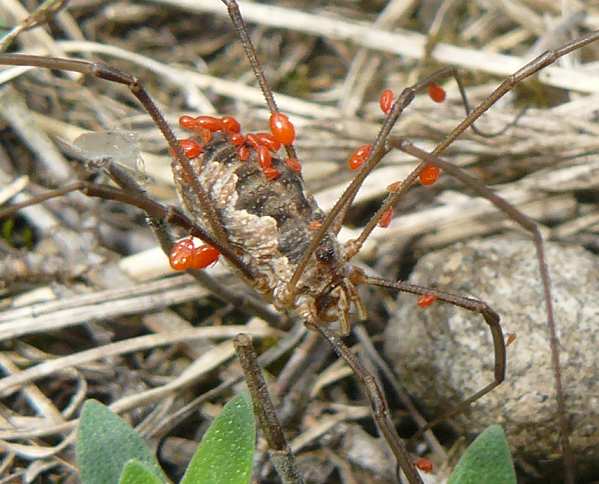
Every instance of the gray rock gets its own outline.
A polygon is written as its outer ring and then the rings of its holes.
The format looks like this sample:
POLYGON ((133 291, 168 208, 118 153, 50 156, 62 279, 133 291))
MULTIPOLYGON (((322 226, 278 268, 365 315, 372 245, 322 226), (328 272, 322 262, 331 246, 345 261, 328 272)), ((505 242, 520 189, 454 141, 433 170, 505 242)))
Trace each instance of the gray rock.
MULTIPOLYGON (((515 333, 516 339, 507 349, 508 363, 506 381, 493 391, 473 404, 466 413, 451 420, 464 433, 478 433, 492 423, 503 425, 515 456, 546 462, 559 458, 559 430, 547 324, 538 265, 533 245, 530 240, 500 237, 456 245, 425 256, 419 261, 410 281, 415 283, 447 289, 451 292, 483 299, 500 314, 504 334, 515 333)), ((420 399, 431 413, 438 416, 493 380, 493 347, 489 330, 481 317, 447 304, 437 303, 424 310, 417 306, 415 296, 403 294, 399 296, 401 307, 386 329, 385 348, 388 359, 395 365, 402 382, 415 397, 420 399)), ((580 465, 599 463, 599 360, 597 356, 599 333, 599 258, 581 248, 547 244, 547 259, 551 275, 557 327, 561 350, 562 375, 568 413, 572 428, 571 443, 580 465)))

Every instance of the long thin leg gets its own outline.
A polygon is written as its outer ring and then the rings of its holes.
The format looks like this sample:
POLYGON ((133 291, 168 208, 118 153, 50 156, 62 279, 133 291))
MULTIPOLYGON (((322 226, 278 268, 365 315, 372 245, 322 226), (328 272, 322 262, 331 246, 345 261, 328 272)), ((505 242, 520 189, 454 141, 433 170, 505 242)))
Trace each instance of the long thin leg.
MULTIPOLYGON (((452 68, 447 68, 435 73, 403 91, 394 103, 374 142, 369 156, 360 172, 352 181, 315 233, 309 246, 299 263, 288 285, 288 292, 293 296, 297 284, 310 258, 314 253, 327 230, 336 222, 338 216, 349 206, 366 177, 378 164, 386 153, 385 142, 402 112, 412 101, 417 91, 427 86, 433 79, 452 74, 452 68)), ((491 95, 482 102, 460 123, 449 134, 435 149, 431 154, 439 155, 460 135, 473 124, 486 111, 517 84, 563 56, 592 42, 599 39, 599 31, 594 31, 555 50, 547 51, 534 59, 511 76, 505 79, 491 95)), ((391 194, 371 219, 361 235, 354 243, 348 254, 348 259, 358 253, 362 245, 387 210, 394 207, 403 194, 414 182, 427 163, 423 162, 403 181, 400 190, 391 194)), ((467 111, 469 105, 465 102, 467 111)), ((463 89, 459 89, 463 95, 463 89)))
POLYGON ((390 140, 387 144, 387 150, 396 147, 423 160, 416 168, 401 184, 398 190, 388 196, 357 239, 348 244, 347 257, 349 259, 359 252, 361 247, 385 212, 396 204, 403 195, 415 182, 417 177, 428 163, 441 168, 473 188, 482 196, 486 198, 532 234, 537 253, 545 300, 555 381, 560 427, 560 439, 564 457, 566 482, 574 483, 574 460, 569 441, 569 424, 567 418, 561 375, 559 348, 554 318, 549 274, 545 259, 543 240, 536 224, 510 204, 496 195, 486 187, 457 168, 438 158, 441 153, 462 133, 496 102, 517 84, 570 52, 599 39, 599 31, 594 31, 555 50, 548 51, 540 55, 511 76, 504 80, 492 94, 475 108, 430 154, 420 150, 401 138, 390 140))
POLYGON ((566 469, 566 480, 573 483, 574 457, 571 450, 569 440, 569 424, 567 418, 565 399, 561 377, 561 371, 559 349, 559 343, 555 324, 550 276, 546 261, 543 237, 536 223, 507 201, 496 194, 478 180, 457 167, 438 157, 423 151, 404 139, 398 138, 389 139, 389 145, 401 150, 423 160, 423 164, 430 164, 435 165, 473 189, 481 196, 487 199, 524 229, 530 232, 536 249, 546 308, 548 330, 549 328, 552 363, 554 371, 556 390, 556 395, 561 433, 560 438, 566 469))
POLYGON ((217 246, 224 256, 228 258, 246 277, 251 278, 255 275, 243 264, 234 264, 238 257, 228 247, 220 246, 213 236, 200 227, 196 225, 182 212, 177 207, 165 206, 145 196, 105 185, 92 183, 84 181, 77 181, 58 189, 49 191, 41 195, 0 210, 0 218, 12 215, 22 208, 40 203, 49 199, 58 197, 74 191, 80 191, 87 195, 120 202, 138 207, 145 212, 151 218, 174 224, 184 228, 192 235, 211 245, 217 246))
MULTIPOLYGON (((465 297, 426 287, 412 284, 402 281, 394 282, 379 278, 371 277, 366 277, 366 284, 387 288, 418 295, 433 295, 439 300, 465 309, 480 314, 489 327, 493 339, 494 353, 494 380, 476 393, 463 401, 456 407, 444 414, 443 420, 463 411, 472 403, 491 391, 505 380, 506 364, 506 348, 500 323, 499 315, 483 301, 472 298, 465 297)), ((433 425, 429 424, 427 428, 433 425)))
POLYGON ((410 484, 422 484, 422 480, 411 461, 410 457, 397 432, 389 415, 388 406, 383 392, 374 376, 368 372, 358 357, 352 353, 337 334, 322 325, 316 325, 312 328, 317 330, 330 344, 339 357, 343 358, 359 380, 368 399, 377 425, 384 436, 394 455, 399 465, 407 477, 410 484))
POLYGON ((326 233, 350 205, 366 178, 378 164, 387 152, 385 141, 404 110, 412 101, 418 92, 422 90, 435 80, 451 74, 452 68, 444 68, 421 80, 412 86, 404 89, 395 101, 380 130, 373 144, 368 158, 361 169, 327 215, 313 237, 308 248, 300 260, 288 285, 288 290, 291 295, 295 293, 296 285, 309 261, 326 233))
MULTIPOLYGON (((231 20, 236 30, 249 62, 256 78, 258 82, 271 114, 279 112, 272 90, 266 78, 262 67, 257 57, 256 50, 252 42, 240 11, 239 6, 236 0, 221 0, 227 7, 231 20)), ((293 144, 285 145, 284 146, 289 158, 296 159, 297 157, 293 144)))
MULTIPOLYGON (((599 31, 594 31, 565 45, 559 49, 547 51, 537 57, 501 83, 490 96, 483 101, 439 143, 430 155, 438 157, 467 129, 472 126, 475 121, 502 97, 519 83, 551 64, 563 56, 592 42, 599 39, 599 31)), ((348 255, 348 260, 359 252, 364 242, 387 210, 394 207, 407 190, 415 183, 418 176, 428 164, 435 164, 424 159, 402 182, 398 190, 390 194, 370 220, 358 238, 353 241, 352 249, 348 255)), ((402 99, 403 92, 396 101, 378 136, 372 150, 371 160, 364 165, 369 165, 373 158, 379 157, 373 165, 376 165, 388 150, 390 145, 384 146, 390 131, 380 140, 380 147, 377 149, 377 144, 391 115, 402 99)), ((343 198, 354 184, 353 181, 341 198, 343 198)), ((331 214, 337 208, 338 202, 332 210, 331 214)), ((361 172, 356 178, 361 177, 361 172)), ((369 166, 365 166, 363 172, 369 166)))
MULTIPOLYGON (((189 161, 183 152, 173 132, 158 108, 138 78, 100 62, 91 62, 82 60, 68 59, 16 54, 1 54, 0 59, 0 64, 9 65, 31 66, 77 72, 127 86, 132 94, 136 97, 161 131, 174 155, 173 163, 179 163, 183 170, 183 182, 192 188, 197 194, 203 211, 214 235, 215 243, 211 244, 220 249, 226 247, 230 249, 229 241, 218 214, 198 180, 193 176, 193 172, 189 161)), ((238 257, 234 257, 238 264, 244 264, 238 257)), ((228 250, 230 255, 233 250, 228 250)))

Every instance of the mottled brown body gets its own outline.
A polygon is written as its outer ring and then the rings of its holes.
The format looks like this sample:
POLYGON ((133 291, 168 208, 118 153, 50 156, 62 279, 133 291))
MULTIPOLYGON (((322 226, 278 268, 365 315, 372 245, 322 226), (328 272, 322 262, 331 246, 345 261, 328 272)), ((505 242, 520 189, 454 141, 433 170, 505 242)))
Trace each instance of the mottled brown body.
MULTIPOLYGON (((289 302, 287 295, 287 286, 314 233, 314 222, 325 218, 313 197, 305 189, 301 175, 288 168, 279 158, 273 158, 273 165, 281 174, 276 180, 268 180, 261 169, 254 151, 246 162, 240 160, 235 148, 222 133, 216 133, 211 141, 204 146, 204 153, 191 161, 193 175, 201 184, 217 211, 232 247, 245 263, 257 273, 256 281, 248 281, 268 298, 278 309, 293 309, 313 323, 338 317, 339 298, 347 300, 344 288, 350 267, 343 259, 343 249, 331 231, 321 241, 314 257, 301 277, 295 297, 289 302)), ((180 164, 174 162, 173 167, 177 189, 185 207, 199 225, 208 229, 197 195, 183 181, 180 164)), ((346 303, 339 306, 347 313, 346 303)))

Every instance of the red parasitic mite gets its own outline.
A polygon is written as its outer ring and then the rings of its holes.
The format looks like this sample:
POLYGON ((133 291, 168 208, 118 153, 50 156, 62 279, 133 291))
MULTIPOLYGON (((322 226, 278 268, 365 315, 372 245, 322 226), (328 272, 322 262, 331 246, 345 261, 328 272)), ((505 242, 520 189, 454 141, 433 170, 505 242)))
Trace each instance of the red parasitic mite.
POLYGON ((386 88, 382 93, 379 99, 379 105, 381 110, 384 114, 388 114, 391 110, 395 96, 392 90, 386 88))
MULTIPOLYGON (((77 190, 89 195, 133 205, 145 211, 175 270, 206 268, 221 256, 239 278, 261 295, 281 314, 290 313, 304 322, 308 328, 321 334, 351 369, 366 393, 376 424, 409 482, 415 484, 422 483, 403 441, 399 437, 381 386, 356 354, 341 340, 351 332, 351 316, 353 308, 364 319, 367 314, 357 286, 371 285, 415 295, 419 306, 425 308, 437 301, 457 306, 480 316, 491 332, 494 358, 492 381, 457 407, 455 411, 461 411, 499 385, 505 378, 506 347, 514 338, 503 336, 499 315, 483 301, 402 281, 391 281, 368 275, 353 260, 377 225, 388 226, 397 202, 419 181, 424 185, 434 183, 442 171, 467 185, 471 191, 487 199, 532 234, 540 262, 544 260, 543 239, 538 227, 513 206, 471 176, 441 157, 447 149, 466 129, 476 130, 475 123, 484 112, 517 84, 568 53, 599 39, 599 32, 593 32, 537 57, 508 78, 475 109, 470 110, 464 96, 466 116, 431 152, 422 150, 405 139, 391 134, 401 114, 418 94, 425 92, 437 103, 445 100, 445 92, 437 83, 451 77, 461 86, 456 68, 443 68, 406 88, 396 97, 390 89, 381 95, 380 106, 386 115, 375 141, 357 148, 348 160, 349 167, 357 172, 343 194, 328 213, 323 212, 305 186, 301 173, 301 158, 295 151, 296 130, 288 116, 279 110, 235 0, 224 0, 268 107, 270 133, 242 133, 240 123, 231 116, 180 116, 179 127, 191 133, 191 137, 179 140, 139 79, 105 63, 85 60, 1 53, 0 64, 39 67, 76 72, 126 86, 142 105, 162 134, 171 152, 173 178, 183 209, 159 203, 147 196, 144 191, 110 165, 106 170, 118 187, 80 180, 29 202, 18 203, 0 212, 4 216, 32 204, 77 190), (418 160, 418 164, 405 179, 389 184, 387 197, 380 208, 354 240, 343 242, 338 239, 344 218, 366 178, 391 150, 400 150, 418 160), (174 243, 157 228, 163 225, 190 235, 174 243), (281 159, 276 153, 282 148, 286 151, 281 159)), ((541 279, 546 297, 548 327, 554 330, 550 285, 547 269, 541 262, 541 279)), ((560 429, 566 436, 564 454, 567 450, 567 426, 560 429)))
POLYGON ((420 470, 426 473, 432 473, 433 471, 433 463, 430 459, 423 457, 419 457, 414 463, 414 465, 420 470))
POLYGON ((424 185, 431 185, 435 183, 438 179, 440 175, 441 170, 437 166, 433 165, 425 165, 424 167, 418 176, 421 184, 424 185))
POLYGON ((179 125, 182 129, 191 131, 195 129, 199 128, 199 126, 194 117, 188 115, 184 115, 179 118, 179 125))
POLYGON ((276 153, 281 147, 281 143, 275 139, 272 134, 266 133, 255 133, 255 137, 258 143, 267 147, 271 152, 276 153))
POLYGON ((355 170, 362 166, 369 156, 372 149, 372 144, 366 144, 357 148, 347 161, 348 165, 351 170, 355 170))
POLYGON ((249 159, 250 155, 250 150, 248 146, 246 145, 241 145, 240 147, 239 145, 237 152, 240 160, 242 161, 246 161, 249 159))
POLYGON ((221 120, 224 131, 231 133, 237 134, 240 133, 241 127, 239 122, 233 117, 229 116, 224 116, 221 120))
POLYGON ((242 134, 238 133, 233 133, 229 138, 232 144, 236 146, 240 146, 246 143, 246 139, 242 134))
POLYGON ((378 223, 379 227, 384 228, 388 227, 391 222, 393 215, 393 210, 392 208, 388 208, 382 215, 378 223))
POLYGON ((174 243, 169 256, 169 262, 172 268, 179 271, 196 269, 205 269, 217 261, 220 255, 219 250, 192 237, 186 237, 174 243))
POLYGON ((264 169, 264 174, 267 179, 267 180, 272 181, 277 179, 281 176, 281 172, 275 168, 273 167, 268 167, 264 169))
POLYGON ((212 116, 205 116, 201 115, 196 117, 195 120, 196 125, 194 128, 199 130, 204 129, 209 131, 213 133, 219 131, 225 131, 225 125, 222 120, 212 116))
POLYGON ((280 112, 275 112, 271 114, 270 121, 270 127, 273 137, 283 145, 291 145, 295 140, 295 128, 286 115, 280 112))
POLYGON ((187 158, 195 158, 200 155, 203 151, 203 146, 197 140, 191 139, 183 139, 179 140, 179 144, 181 147, 184 153, 187 158))
POLYGON ((267 147, 263 145, 259 145, 255 148, 257 149, 258 159, 260 165, 265 172, 268 170, 272 169, 272 155, 267 147))
POLYGON ((423 294, 418 300, 417 302, 418 306, 424 309, 430 306, 435 302, 438 300, 437 296, 433 294, 423 294))
POLYGON ((441 103, 445 101, 446 96, 446 92, 441 86, 434 82, 431 82, 428 86, 428 92, 429 96, 434 102, 441 103))

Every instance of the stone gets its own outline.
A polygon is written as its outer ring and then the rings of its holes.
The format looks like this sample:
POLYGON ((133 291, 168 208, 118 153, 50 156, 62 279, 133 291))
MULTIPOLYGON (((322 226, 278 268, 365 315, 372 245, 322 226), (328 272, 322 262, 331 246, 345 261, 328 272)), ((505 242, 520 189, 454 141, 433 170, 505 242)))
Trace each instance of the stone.
MULTIPOLYGON (((507 379, 489 394, 472 404, 466 412, 450 420, 458 430, 473 437, 491 424, 498 423, 505 429, 513 454, 530 462, 546 463, 560 459, 558 417, 546 315, 538 264, 533 243, 529 240, 502 236, 455 245, 421 257, 411 276, 410 282, 484 300, 499 314, 504 334, 515 333, 516 339, 507 347, 507 379)), ((385 336, 385 353, 409 392, 425 406, 430 415, 439 416, 493 380, 493 347, 490 332, 481 316, 439 301, 424 310, 416 305, 417 296, 399 294, 400 308, 388 324, 385 336)), ((599 299, 599 258, 582 248, 546 243, 547 259, 551 276, 556 325, 561 351, 561 368, 568 416, 572 429, 570 439, 577 461, 585 472, 599 472, 595 467, 599 461, 599 299)))

